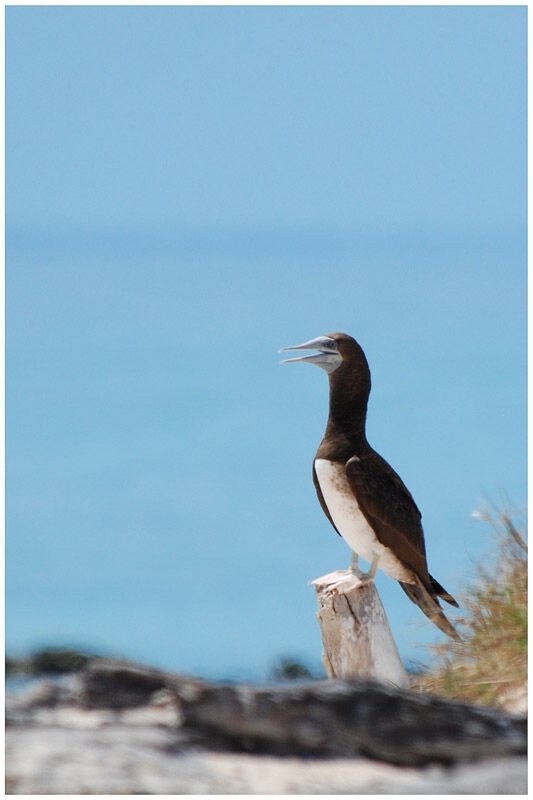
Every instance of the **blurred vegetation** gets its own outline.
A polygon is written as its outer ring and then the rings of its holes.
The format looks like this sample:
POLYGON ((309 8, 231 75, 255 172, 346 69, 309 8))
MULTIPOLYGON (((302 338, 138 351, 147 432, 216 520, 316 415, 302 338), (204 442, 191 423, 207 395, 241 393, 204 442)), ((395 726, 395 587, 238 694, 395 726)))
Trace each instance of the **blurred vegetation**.
POLYGON ((5 664, 5 673, 7 677, 19 674, 35 675, 45 673, 51 673, 62 674, 81 670, 95 656, 72 649, 56 647, 50 647, 34 651, 28 657, 16 658, 6 655, 5 664))
POLYGON ((294 681, 316 679, 324 677, 324 675, 318 675, 302 661, 295 657, 291 656, 283 656, 278 659, 270 670, 270 678, 275 681, 294 681))
POLYGON ((413 677, 412 688, 475 704, 505 706, 510 705, 526 691, 527 679, 527 565, 526 524, 521 515, 495 510, 483 509, 472 516, 492 526, 495 545, 490 556, 485 557, 478 566, 475 578, 459 599, 464 611, 457 627, 463 641, 457 642, 450 639, 431 648, 437 658, 432 668, 413 677))

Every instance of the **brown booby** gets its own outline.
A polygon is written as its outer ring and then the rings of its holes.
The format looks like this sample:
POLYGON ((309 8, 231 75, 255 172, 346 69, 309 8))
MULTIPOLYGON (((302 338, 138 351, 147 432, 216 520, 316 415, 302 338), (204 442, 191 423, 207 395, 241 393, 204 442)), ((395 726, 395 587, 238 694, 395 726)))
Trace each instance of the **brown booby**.
POLYGON ((445 616, 438 601, 440 597, 457 608, 457 602, 428 572, 421 514, 409 491, 395 471, 368 443, 365 433, 367 406, 371 385, 370 370, 363 350, 353 338, 344 333, 331 333, 283 350, 317 350, 313 354, 285 360, 281 363, 301 362, 315 364, 328 373, 330 387, 329 414, 326 430, 313 461, 313 480, 322 509, 337 532, 352 549, 352 557, 349 572, 363 582, 373 579, 378 565, 388 575, 397 580, 407 595, 440 630, 458 640, 458 634, 445 616), (358 555, 371 563, 369 573, 363 573, 358 567, 358 555))

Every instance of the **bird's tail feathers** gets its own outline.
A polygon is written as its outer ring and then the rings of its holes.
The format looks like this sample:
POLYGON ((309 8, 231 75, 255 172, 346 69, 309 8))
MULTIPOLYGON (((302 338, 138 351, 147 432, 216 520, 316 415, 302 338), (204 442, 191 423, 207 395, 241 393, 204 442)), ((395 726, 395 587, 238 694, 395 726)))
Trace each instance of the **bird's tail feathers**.
POLYGON ((458 602, 430 575, 431 587, 434 593, 451 605, 458 608, 459 606, 458 602))
POLYGON ((457 641, 462 641, 454 627, 445 616, 440 606, 436 597, 432 597, 430 593, 422 583, 418 576, 414 576, 417 583, 407 583, 399 581, 400 585, 407 595, 440 630, 457 641))

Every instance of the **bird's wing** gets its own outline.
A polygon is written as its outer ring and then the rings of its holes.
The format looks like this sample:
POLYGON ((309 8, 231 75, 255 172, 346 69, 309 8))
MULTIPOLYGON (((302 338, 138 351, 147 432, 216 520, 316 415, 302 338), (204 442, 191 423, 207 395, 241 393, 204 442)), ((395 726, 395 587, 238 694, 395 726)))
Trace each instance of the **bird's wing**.
POLYGON ((424 537, 421 521, 421 514, 410 493, 394 470, 376 452, 372 452, 360 458, 355 456, 348 460, 345 467, 348 482, 365 517, 375 532, 380 542, 391 549, 404 564, 412 569, 425 582, 429 579, 427 567, 424 537))
POLYGON ((313 461, 313 480, 319 501, 322 508, 324 512, 331 524, 339 535, 341 535, 338 530, 334 523, 324 498, 322 493, 318 479, 316 473, 315 465, 313 461))
MULTIPOLYGON (((406 594, 441 631, 458 641, 462 641, 455 628, 446 617, 439 604, 437 597, 432 595, 423 584, 422 580, 417 575, 414 584, 399 581, 400 585, 406 594)), ((457 602, 453 602, 457 607, 457 602)))

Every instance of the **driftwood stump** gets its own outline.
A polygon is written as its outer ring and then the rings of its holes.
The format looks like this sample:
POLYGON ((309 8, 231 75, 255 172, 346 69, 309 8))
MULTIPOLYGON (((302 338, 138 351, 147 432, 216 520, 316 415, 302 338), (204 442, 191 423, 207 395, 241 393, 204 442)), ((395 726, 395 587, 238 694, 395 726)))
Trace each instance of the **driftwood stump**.
POLYGON ((401 661, 377 590, 373 582, 363 583, 354 575, 339 570, 314 580, 319 610, 316 615, 320 626, 324 649, 322 659, 328 678, 356 678, 373 679, 400 687, 406 687, 408 683, 407 673, 401 661))

